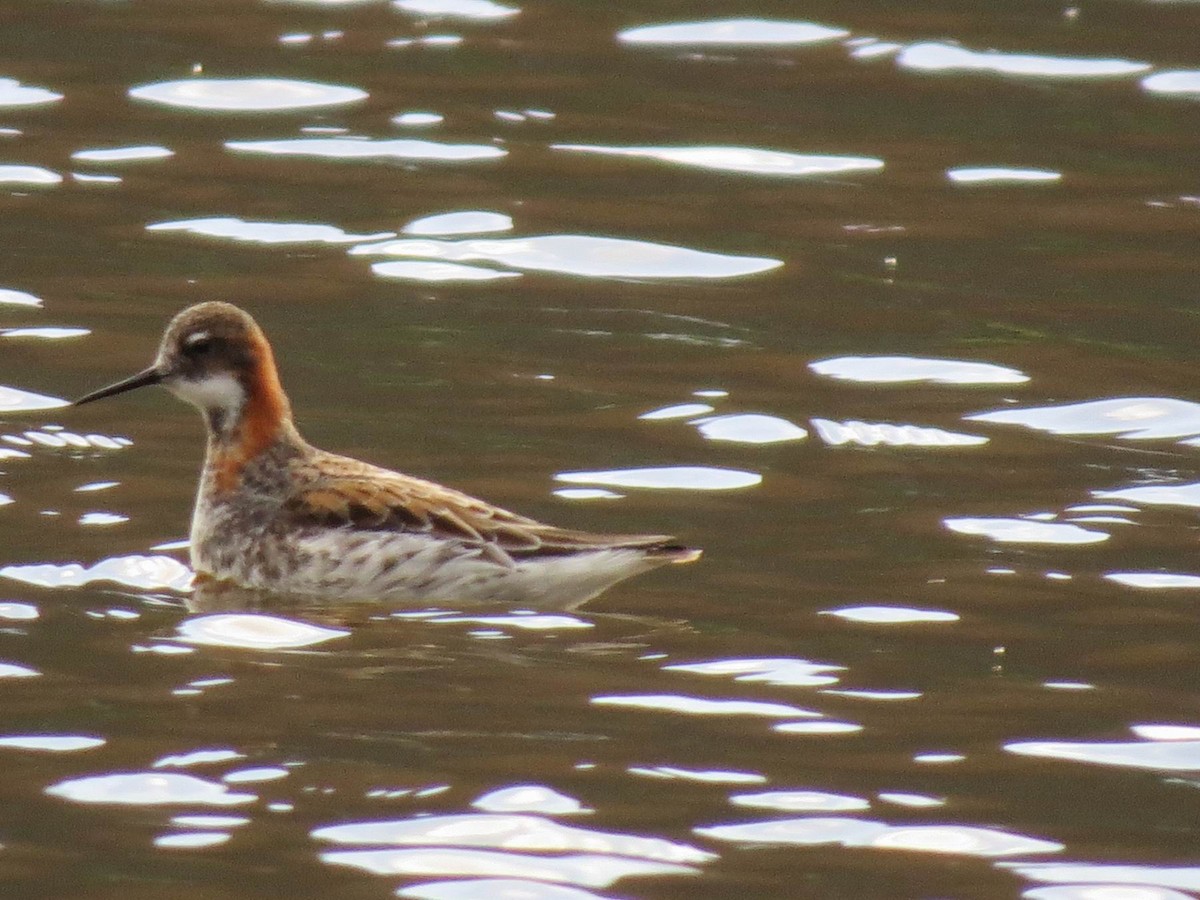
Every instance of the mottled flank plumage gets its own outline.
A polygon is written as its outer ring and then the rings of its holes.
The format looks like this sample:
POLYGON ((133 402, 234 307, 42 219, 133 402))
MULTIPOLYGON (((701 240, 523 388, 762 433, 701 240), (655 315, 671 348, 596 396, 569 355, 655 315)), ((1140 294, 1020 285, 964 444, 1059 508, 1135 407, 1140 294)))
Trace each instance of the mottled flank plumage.
POLYGON ((304 441, 293 424, 290 405, 280 383, 270 345, 253 318, 233 305, 210 301, 182 311, 169 323, 154 364, 139 374, 79 399, 77 405, 146 385, 159 384, 201 409, 208 428, 208 444, 191 527, 190 554, 196 573, 249 588, 330 598, 445 603, 494 601, 569 606, 584 602, 619 580, 668 563, 692 562, 701 552, 675 544, 669 536, 593 534, 554 527, 505 510, 441 485, 317 449, 304 441))

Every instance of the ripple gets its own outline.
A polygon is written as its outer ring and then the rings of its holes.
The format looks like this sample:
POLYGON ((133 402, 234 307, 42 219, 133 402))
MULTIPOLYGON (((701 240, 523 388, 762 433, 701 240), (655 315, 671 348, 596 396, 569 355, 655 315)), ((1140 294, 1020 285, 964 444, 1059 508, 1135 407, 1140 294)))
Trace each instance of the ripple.
POLYGON ((19 184, 35 186, 55 185, 62 182, 63 178, 60 174, 44 168, 35 166, 9 164, 0 166, 0 184, 19 184))
POLYGON ((722 278, 739 277, 769 271, 784 264, 780 260, 712 253, 676 246, 636 240, 582 235, 543 235, 523 238, 457 240, 405 240, 363 245, 350 250, 351 255, 377 255, 415 257, 449 261, 489 261, 520 270, 549 272, 587 277, 614 278, 722 278))
POLYGON ((876 158, 845 156, 800 154, 749 147, 731 146, 695 146, 673 147, 637 146, 623 147, 596 145, 556 144, 550 147, 555 150, 648 159, 673 164, 709 170, 782 177, 796 177, 838 174, 859 171, 878 171, 884 168, 884 161, 876 158))
POLYGON ((511 627, 533 631, 544 631, 560 629, 586 629, 594 627, 594 623, 571 616, 558 614, 543 614, 516 613, 509 615, 487 616, 464 616, 458 615, 431 617, 429 621, 437 623, 465 623, 511 627))
POLYGON ((274 78, 233 78, 227 79, 194 78, 183 80, 153 83, 132 88, 127 92, 131 98, 178 108, 229 111, 287 111, 349 104, 367 99, 368 93, 357 88, 306 81, 274 78))
POLYGON ((503 214, 486 211, 469 210, 430 215, 411 221, 401 229, 403 234, 425 236, 489 233, 511 231, 514 226, 512 218, 503 214))
POLYGON ((37 607, 31 604, 9 601, 0 602, 0 619, 11 621, 30 621, 38 619, 40 614, 37 607))
POLYGON ((545 815, 570 815, 593 812, 581 804, 579 800, 542 785, 515 785, 485 793, 472 802, 473 807, 492 813, 517 813, 521 812, 538 813, 545 815))
POLYGON ((29 293, 13 289, 5 288, 0 288, 0 304, 10 304, 22 306, 37 307, 41 307, 43 301, 39 298, 29 293))
POLYGON ((1020 425, 1058 435, 1111 435, 1130 440, 1145 440, 1175 438, 1200 434, 1200 404, 1171 398, 1130 397, 1107 399, 1060 405, 1000 410, 966 416, 968 420, 1020 425))
POLYGON ((736 794, 730 797, 730 802, 737 806, 773 809, 789 811, 835 812, 864 810, 870 807, 869 801, 858 797, 815 791, 769 791, 750 794, 736 794))
POLYGON ((1060 181, 1063 173, 1052 170, 992 166, 990 167, 961 167, 946 170, 946 174, 950 181, 962 184, 1040 183, 1060 181))
POLYGON ((0 107, 15 107, 39 105, 56 102, 63 99, 63 95, 45 88, 21 84, 17 79, 9 78, 0 78, 0 107))
POLYGON ((704 770, 690 769, 673 766, 661 765, 649 767, 630 767, 626 770, 631 774, 669 780, 679 780, 711 784, 759 784, 767 782, 767 778, 759 773, 724 770, 704 770))
POLYGON ((42 673, 34 669, 22 665, 0 661, 0 678, 16 678, 39 677, 42 673))
POLYGON ((685 403, 664 407, 649 411, 638 416, 638 420, 653 421, 686 418, 711 412, 715 409, 710 405, 698 403, 685 403))
POLYGON ((849 36, 849 31, 808 22, 769 20, 754 18, 744 18, 661 24, 637 27, 617 33, 618 40, 625 43, 653 45, 803 45, 830 41, 849 36))
POLYGON ((64 399, 21 390, 0 385, 0 412, 24 412, 64 407, 70 404, 64 399))
POLYGON ((447 162, 467 162, 505 157, 508 151, 502 148, 484 144, 454 144, 412 139, 374 139, 358 135, 334 138, 300 138, 258 141, 228 141, 225 145, 228 149, 242 152, 286 156, 297 156, 338 159, 390 159, 447 162))
POLYGON ((153 842, 154 847, 168 849, 199 849, 219 845, 228 841, 231 836, 224 832, 192 832, 183 834, 172 834, 156 837, 153 842))
POLYGON ((185 592, 191 588, 192 571, 171 557, 133 555, 105 559, 88 568, 76 563, 64 564, 40 564, 7 566, 0 569, 0 576, 40 587, 77 587, 100 581, 110 581, 130 587, 146 590, 168 589, 185 592))
POLYGON ((604 489, 574 488, 556 489, 552 492, 555 496, 570 500, 620 499, 626 495, 604 489))
POLYGON ((1200 727, 1192 726, 1157 724, 1142 724, 1131 726, 1131 730, 1139 737, 1149 740, 1171 741, 1180 740, 1200 740, 1200 727))
POLYGON ((716 840, 755 843, 806 845, 838 844, 843 846, 894 849, 978 857, 992 857, 1059 852, 1064 845, 993 829, 959 825, 895 826, 876 821, 837 817, 800 818, 696 828, 696 833, 716 840))
POLYGON ((755 486, 761 483, 763 477, 756 473, 726 468, 690 466, 659 467, 558 473, 554 476, 557 481, 569 483, 595 484, 616 487, 654 489, 708 490, 730 490, 755 486))
POLYGON ((820 718, 821 713, 784 704, 741 700, 718 700, 675 694, 655 694, 651 695, 613 695, 593 697, 590 702, 595 705, 614 706, 680 713, 692 715, 741 716, 755 716, 773 718, 807 717, 820 718))
POLYGON ((397 820, 353 823, 317 828, 311 834, 314 839, 340 844, 448 846, 550 852, 581 851, 677 863, 701 863, 714 859, 715 855, 683 843, 622 833, 605 832, 567 825, 539 816, 514 814, 469 813, 417 817, 397 820))
POLYGON ((846 356, 817 361, 809 364, 809 369, 817 374, 842 380, 870 383, 899 383, 922 382, 951 385, 1014 384, 1029 382, 1029 376, 1017 370, 988 363, 971 361, 900 356, 846 356))
POLYGON ((1142 885, 1132 886, 1117 884, 1084 884, 1034 888, 1023 891, 1021 895, 1022 900, 1192 900, 1194 895, 1186 894, 1166 888, 1152 887, 1142 885))
POLYGON ((995 74, 1055 78, 1092 78, 1129 76, 1147 71, 1151 68, 1150 64, 1120 59, 1046 56, 1010 53, 998 51, 973 51, 956 45, 936 42, 922 42, 905 47, 896 58, 900 67, 923 71, 981 71, 995 74))
POLYGON ((1179 506, 1196 508, 1200 506, 1200 483, 1187 483, 1189 484, 1148 485, 1091 492, 1093 496, 1103 499, 1120 499, 1144 505, 1156 505, 1179 506))
POLYGON ((239 770, 229 772, 222 776, 222 781, 228 784, 256 783, 273 781, 285 778, 291 773, 285 768, 271 766, 269 767, 258 767, 239 770))
POLYGON ((850 444, 867 447, 882 445, 901 447, 950 447, 977 446, 990 442, 987 437, 912 425, 897 425, 889 423, 870 423, 853 420, 840 423, 824 419, 812 419, 811 423, 822 441, 831 446, 850 444))
POLYGON ((828 673, 844 671, 844 666, 813 662, 796 658, 736 658, 695 663, 675 664, 664 666, 664 670, 722 677, 731 675, 734 681, 765 684, 790 687, 811 687, 835 684, 841 679, 828 673))
POLYGON ((130 146, 76 151, 70 155, 72 160, 100 163, 119 162, 162 159, 174 156, 174 151, 159 145, 130 146))
POLYGON ((397 891, 396 896, 421 900, 478 900, 485 897, 497 900, 609 900, 599 895, 582 889, 528 880, 523 878, 478 878, 469 880, 430 882, 402 888, 397 891))
POLYGON ((371 265, 371 272, 381 277, 413 281, 434 283, 451 282, 479 282, 521 277, 521 273, 452 263, 413 260, 409 261, 381 262, 371 265))
POLYGON ((1071 544, 1078 545, 1102 542, 1109 539, 1108 533, 1089 530, 1076 525, 1035 521, 1020 518, 980 517, 976 518, 948 518, 943 520, 944 527, 957 533, 985 537, 1004 543, 1055 544, 1071 544))
POLYGON ((808 433, 805 429, 783 418, 761 414, 730 414, 699 419, 692 422, 703 437, 711 441, 731 442, 758 445, 797 441, 806 438, 808 433))
POLYGON ((1141 81, 1142 88, 1148 92, 1171 95, 1192 95, 1200 97, 1200 70, 1178 70, 1161 72, 1151 75, 1141 81))
POLYGON ((776 732, 788 734, 846 734, 859 732, 863 730, 863 726, 855 723, 827 720, 776 724, 771 728, 776 732))
POLYGON ((396 115, 390 120, 393 124, 404 127, 427 127, 440 124, 444 121, 444 116, 436 113, 416 111, 410 111, 396 115))
POLYGON ((1033 741, 1029 742, 1012 742, 1004 745, 1005 750, 1014 754, 1139 769, 1148 769, 1168 771, 1200 771, 1200 740, 1173 740, 1167 741, 1114 742, 1033 741))
POLYGON ((348 866, 383 876, 409 875, 418 876, 470 876, 493 879, 532 879, 604 888, 623 878, 663 875, 694 875, 698 871, 690 866, 591 854, 574 854, 555 857, 530 856, 512 852, 460 849, 419 848, 399 849, 339 851, 321 853, 321 860, 331 864, 348 866))
POLYGON ((337 227, 325 224, 248 221, 233 217, 209 217, 203 218, 154 223, 146 226, 146 231, 183 231, 200 235, 264 244, 317 243, 339 244, 382 239, 395 236, 395 232, 382 232, 371 234, 354 234, 337 227))
MULTIPOLYGON (((1001 863, 1004 868, 1030 880, 1044 882, 1115 885, 1132 885, 1147 889, 1149 885, 1193 891, 1200 890, 1200 867, 1194 866, 1095 864, 1075 862, 1060 863, 1001 863)), ((1173 895, 1153 894, 1139 895, 1128 890, 1122 895, 1076 895, 1076 900, 1171 900, 1173 895)))
POLYGON ((393 0, 393 6, 401 11, 429 18, 467 19, 481 21, 492 21, 505 19, 516 15, 520 12, 519 8, 506 6, 489 0, 393 0))
POLYGON ((244 758, 245 754, 231 749, 205 749, 179 754, 168 755, 159 759, 152 764, 152 768, 178 768, 223 762, 244 758))
POLYGON ((1104 579, 1128 586, 1152 590, 1169 589, 1195 589, 1200 588, 1200 576, 1175 573, 1153 572, 1112 572, 1103 574, 1104 579))
POLYGON ((180 640, 193 644, 267 650, 291 649, 310 646, 333 639, 349 636, 349 631, 322 627, 295 620, 261 614, 223 613, 187 619, 178 626, 180 640))
POLYGON ((20 735, 0 737, 0 747, 15 749, 51 752, 73 752, 90 749, 106 744, 105 739, 86 736, 37 734, 39 735, 20 735))
POLYGON ((959 622, 960 616, 952 612, 939 610, 922 609, 894 606, 860 606, 821 611, 820 615, 829 615, 855 622, 877 624, 902 624, 922 622, 926 623, 959 622))
POLYGON ((83 328, 55 327, 27 327, 23 328, 13 328, 0 330, 0 335, 9 338, 30 338, 54 340, 74 338, 89 335, 91 330, 83 328))
POLYGON ((252 794, 230 793, 225 785, 188 775, 156 772, 100 775, 62 781, 45 789, 48 794, 79 803, 106 803, 150 806, 157 805, 198 805, 227 806, 253 802, 258 798, 252 794))
POLYGON ((129 517, 123 515, 107 512, 96 511, 85 513, 80 516, 78 521, 80 525, 87 526, 102 526, 118 524, 129 521, 129 517))

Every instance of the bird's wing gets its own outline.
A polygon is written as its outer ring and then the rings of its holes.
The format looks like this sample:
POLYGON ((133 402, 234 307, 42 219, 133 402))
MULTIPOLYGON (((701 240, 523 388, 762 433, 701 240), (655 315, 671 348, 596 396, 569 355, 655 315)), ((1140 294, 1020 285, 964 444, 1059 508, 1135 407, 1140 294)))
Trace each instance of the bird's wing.
POLYGON ((309 462, 297 471, 296 484, 284 503, 285 512, 298 524, 365 530, 420 533, 477 546, 488 556, 503 564, 513 565, 516 559, 531 555, 554 555, 605 549, 673 549, 670 536, 593 534, 554 527, 506 510, 438 484, 330 454, 322 458, 319 466, 309 462))

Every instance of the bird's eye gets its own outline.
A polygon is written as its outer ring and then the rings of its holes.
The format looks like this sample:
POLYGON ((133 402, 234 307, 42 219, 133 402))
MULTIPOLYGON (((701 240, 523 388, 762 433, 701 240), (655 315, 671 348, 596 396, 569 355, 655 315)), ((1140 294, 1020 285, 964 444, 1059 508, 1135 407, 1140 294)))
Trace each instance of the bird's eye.
POLYGON ((185 355, 191 357, 197 357, 203 355, 213 348, 214 342, 213 338, 206 332, 200 332, 187 337, 183 342, 182 349, 185 355))

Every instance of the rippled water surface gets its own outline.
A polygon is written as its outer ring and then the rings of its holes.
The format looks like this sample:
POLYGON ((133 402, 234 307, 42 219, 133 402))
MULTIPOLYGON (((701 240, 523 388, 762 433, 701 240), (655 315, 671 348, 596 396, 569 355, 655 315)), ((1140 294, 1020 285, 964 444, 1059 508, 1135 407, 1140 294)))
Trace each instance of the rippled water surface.
POLYGON ((6 896, 535 898, 783 897, 1137 900, 1200 897, 1200 391, 1194 372, 1200 321, 1200 6, 1186 0, 1092 4, 687 3, 453 0, 74 3, 8 1, 0 5, 0 870, 6 896), (315 443, 451 484, 539 518, 593 530, 671 532, 706 550, 702 562, 629 581, 579 609, 320 607, 193 592, 184 547, 202 439, 195 413, 153 390, 74 410, 64 400, 146 366, 166 319, 206 298, 247 306, 270 333, 303 430, 315 443))

